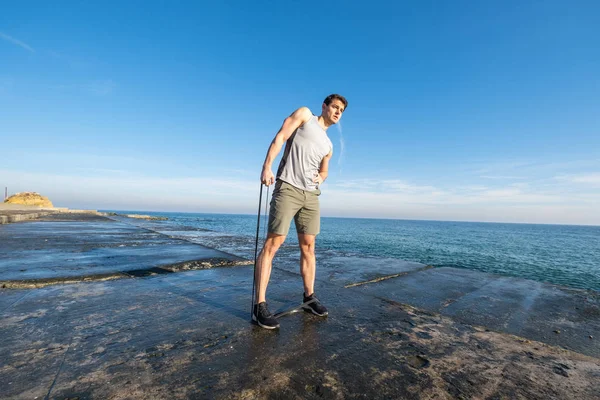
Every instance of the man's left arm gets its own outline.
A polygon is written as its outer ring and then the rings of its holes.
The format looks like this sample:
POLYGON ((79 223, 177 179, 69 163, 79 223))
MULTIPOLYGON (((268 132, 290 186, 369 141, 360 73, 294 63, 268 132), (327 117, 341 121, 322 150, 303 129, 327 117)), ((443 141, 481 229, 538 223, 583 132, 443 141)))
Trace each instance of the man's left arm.
POLYGON ((325 156, 321 162, 319 170, 319 173, 313 178, 313 182, 317 183, 317 185, 319 185, 324 182, 328 175, 328 170, 329 162, 332 156, 333 152, 331 149, 330 153, 325 156))

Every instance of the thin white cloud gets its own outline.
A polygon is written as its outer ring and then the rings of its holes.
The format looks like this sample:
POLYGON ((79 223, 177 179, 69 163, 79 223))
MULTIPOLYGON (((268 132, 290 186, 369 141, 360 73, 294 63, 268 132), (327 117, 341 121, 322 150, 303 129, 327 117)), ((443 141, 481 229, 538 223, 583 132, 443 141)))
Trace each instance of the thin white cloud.
POLYGON ((527 168, 536 164, 530 161, 502 161, 500 162, 492 163, 481 165, 475 165, 472 173, 477 175, 490 176, 501 176, 512 175, 505 172, 512 172, 516 169, 527 168))
POLYGON ((497 176, 489 175, 482 175, 479 177, 483 179, 500 180, 521 180, 526 179, 525 177, 521 176, 509 176, 495 175, 497 176))
POLYGON ((445 189, 422 185, 407 185, 399 182, 391 191, 382 191, 363 186, 358 189, 356 185, 348 185, 344 186, 332 185, 331 190, 327 189, 327 193, 332 193, 339 201, 340 206, 352 202, 366 206, 370 201, 378 208, 383 204, 414 204, 429 205, 441 207, 454 206, 461 206, 477 204, 500 205, 531 204, 555 204, 569 201, 569 197, 557 193, 534 190, 524 185, 512 185, 495 188, 475 187, 462 187, 454 189, 445 189), (341 200, 345 198, 351 200, 341 200))
MULTIPOLYGON (((586 224, 600 225, 600 213, 596 210, 600 200, 600 190, 587 187, 583 190, 574 190, 578 184, 556 180, 554 186, 547 184, 541 186, 523 182, 506 185, 460 185, 450 184, 438 187, 433 185, 411 183, 400 179, 386 179, 374 180, 362 179, 325 183, 321 203, 324 216, 334 216, 479 221, 586 224)), ((259 190, 256 177, 232 172, 217 179, 206 175, 169 178, 145 175, 132 164, 110 166, 94 162, 61 174, 0 170, 1 184, 8 186, 10 192, 25 191, 37 191, 49 197, 57 206, 111 209, 150 210, 237 213, 255 214, 259 190), (87 167, 91 169, 86 175, 79 172, 87 167)), ((591 173, 577 177, 588 181, 591 173)))
POLYGON ((597 174, 584 175, 576 176, 572 177, 571 181, 577 183, 583 183, 600 184, 600 173, 595 173, 597 174))
POLYGON ((539 161, 515 161, 492 163, 484 165, 474 165, 470 172, 482 178, 491 179, 529 179, 524 176, 529 176, 537 174, 548 174, 585 169, 589 170, 600 167, 600 159, 585 159, 581 160, 576 160, 549 162, 539 161))
MULTIPOLYGON (((257 176, 259 175, 255 173, 257 172, 252 170, 234 169, 230 169, 226 168, 222 170, 224 171, 223 172, 227 174, 232 174, 244 176, 257 176)), ((259 181, 259 177, 256 177, 257 181, 259 181)))
POLYGON ((89 174, 108 174, 125 175, 131 172, 121 169, 100 168, 80 167, 76 167, 78 168, 74 168, 74 171, 78 171, 89 174))
POLYGON ((600 172, 592 172, 588 173, 568 175, 558 175, 554 177, 555 181, 566 183, 575 184, 579 186, 598 187, 600 186, 600 172))
POLYGON ((432 193, 438 191, 435 187, 427 185, 416 185, 408 183, 398 180, 383 180, 381 184, 382 187, 388 190, 403 192, 411 193, 430 192, 432 193))
POLYGON ((10 36, 1 32, 0 33, 0 38, 4 39, 4 40, 14 44, 23 48, 33 53, 35 50, 30 46, 26 43, 10 36))
POLYGON ((505 188, 493 190, 489 190, 484 192, 480 194, 481 197, 488 198, 515 198, 522 194, 522 191, 517 188, 505 188))
POLYGON ((479 193, 447 193, 442 196, 427 194, 357 192, 325 189, 322 198, 323 215, 357 217, 444 220, 535 223, 548 223, 600 225, 600 215, 597 211, 597 206, 600 202, 600 194, 589 194, 585 196, 575 196, 547 193, 519 191, 513 189, 490 191, 479 193))
POLYGON ((454 188, 458 191, 463 192, 484 191, 489 190, 489 186, 479 185, 462 185, 461 186, 457 186, 454 188))
POLYGON ((336 188, 345 189, 353 189, 359 191, 390 192, 416 193, 425 192, 435 192, 440 190, 430 185, 415 185, 402 180, 394 179, 356 179, 354 180, 342 180, 332 185, 336 188))

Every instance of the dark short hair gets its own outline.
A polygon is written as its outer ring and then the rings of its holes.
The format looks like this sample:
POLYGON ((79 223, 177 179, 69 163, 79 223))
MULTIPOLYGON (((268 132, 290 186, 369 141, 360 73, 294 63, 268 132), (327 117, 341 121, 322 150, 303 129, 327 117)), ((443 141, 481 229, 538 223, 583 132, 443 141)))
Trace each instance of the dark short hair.
POLYGON ((329 105, 333 100, 337 100, 341 101, 344 105, 344 110, 347 108, 348 104, 348 102, 344 96, 337 94, 331 94, 325 98, 324 103, 324 104, 329 105))

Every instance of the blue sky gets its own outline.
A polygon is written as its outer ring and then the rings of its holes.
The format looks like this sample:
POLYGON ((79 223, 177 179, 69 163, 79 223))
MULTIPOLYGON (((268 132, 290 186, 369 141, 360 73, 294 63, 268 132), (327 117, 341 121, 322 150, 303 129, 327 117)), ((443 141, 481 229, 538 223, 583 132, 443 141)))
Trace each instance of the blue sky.
POLYGON ((600 27, 600 3, 593 1, 314 2, 306 1, 256 2, 63 2, 60 6, 42 1, 4 3, 0 13, 0 182, 10 192, 39 191, 59 206, 78 208, 240 213, 256 213, 260 170, 269 144, 285 117, 302 105, 318 114, 323 97, 334 92, 345 95, 350 103, 340 125, 328 129, 335 151, 321 201, 324 216, 340 216, 479 221, 600 224, 600 27))

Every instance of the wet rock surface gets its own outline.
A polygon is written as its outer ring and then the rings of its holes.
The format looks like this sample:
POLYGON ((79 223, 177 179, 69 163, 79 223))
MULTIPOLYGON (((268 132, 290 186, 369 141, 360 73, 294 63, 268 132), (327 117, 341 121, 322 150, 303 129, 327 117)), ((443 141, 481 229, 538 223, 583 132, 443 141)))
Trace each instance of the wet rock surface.
POLYGON ((58 214, 47 216, 40 221, 5 225, 0 230, 0 287, 22 287, 28 282, 37 287, 48 283, 67 282, 124 277, 128 275, 166 271, 210 267, 211 259, 213 264, 233 266, 243 264, 246 260, 223 252, 96 215, 74 214, 58 214))
MULTIPOLYGON (((541 399, 556 398, 595 399, 600 391, 600 364, 598 359, 537 342, 460 323, 449 318, 364 294, 350 294, 348 290, 331 284, 320 285, 321 298, 330 308, 330 317, 320 318, 306 312, 283 317, 279 331, 267 331, 249 323, 251 267, 186 272, 134 280, 54 286, 35 290, 0 290, 1 307, 0 334, 4 339, 0 354, 3 363, 0 372, 2 398, 66 397, 97 398, 379 398, 508 398, 541 399)), ((276 311, 297 303, 301 286, 299 278, 283 271, 276 271, 271 293, 271 307, 276 311)))
POLYGON ((366 285, 352 289, 402 303, 408 304, 446 316, 465 323, 484 326, 493 330, 512 334, 562 347, 595 357, 600 357, 600 342, 589 337, 600 330, 600 293, 592 291, 573 289, 534 281, 494 275, 473 271, 443 267, 425 270, 396 279, 382 281, 376 285, 366 285))
MULTIPOLYGON (((598 325, 597 296, 593 293, 464 271, 403 264, 353 277, 343 273, 344 259, 331 266, 340 273, 318 275, 317 294, 331 312, 326 319, 302 312, 281 318, 281 329, 269 332, 250 323, 252 266, 218 267, 218 257, 195 262, 215 262, 209 269, 186 270, 187 260, 173 264, 162 262, 160 251, 152 254, 162 270, 171 266, 177 273, 143 274, 126 279, 48 286, 36 289, 0 289, 0 398, 144 399, 148 398, 287 399, 433 399, 599 399, 600 387, 600 361, 595 356, 595 339, 588 338, 596 331, 586 333, 587 347, 572 338, 598 325), (537 340, 527 337, 542 331, 548 335, 537 340), (400 275, 384 280, 378 278, 396 274, 400 275)), ((51 222, 25 223, 0 227, 0 236, 5 228, 20 225, 36 232, 47 232, 59 254, 70 248, 64 232, 68 231, 83 253, 91 237, 96 239, 91 249, 120 249, 111 246, 123 239, 143 243, 145 234, 116 222, 87 221, 87 225, 71 225, 67 220, 61 235, 52 236, 51 222)), ((295 263, 274 268, 268 294, 271 311, 277 312, 298 304, 302 301, 302 283, 295 263)), ((43 245, 23 239, 10 242, 26 261, 33 251, 50 251, 43 245)), ((176 238, 156 238, 160 246, 176 238)), ((25 228, 20 237, 28 238, 25 228)))

